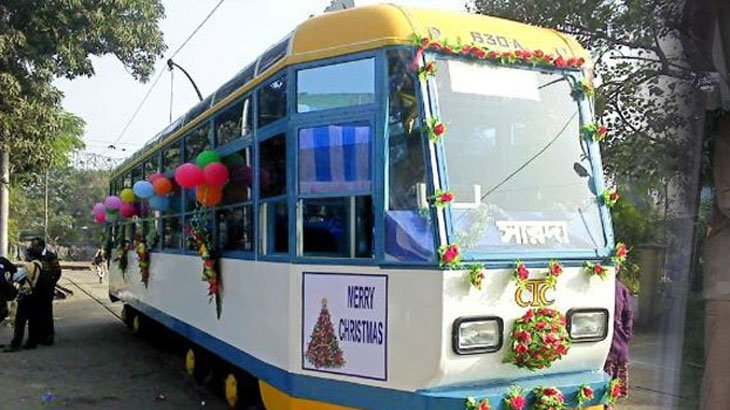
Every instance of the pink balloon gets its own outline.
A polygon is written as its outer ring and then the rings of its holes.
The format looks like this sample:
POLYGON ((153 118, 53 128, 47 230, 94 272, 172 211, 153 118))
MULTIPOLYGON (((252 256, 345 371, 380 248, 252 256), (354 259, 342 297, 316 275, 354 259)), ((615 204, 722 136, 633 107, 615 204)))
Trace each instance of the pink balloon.
POLYGON ((119 209, 122 203, 121 199, 119 197, 115 196, 110 196, 106 199, 104 204, 106 208, 110 210, 114 210, 119 209))
POLYGON ((220 187, 224 185, 228 182, 229 178, 229 172, 225 165, 219 163, 212 163, 206 166, 203 171, 204 175, 204 179, 206 184, 213 187, 220 187))
POLYGON ((203 171, 200 167, 195 164, 189 163, 185 163, 178 167, 175 172, 175 179, 178 184, 182 187, 188 189, 196 187, 204 182, 204 178, 203 171))
POLYGON ((99 214, 94 215, 96 222, 100 223, 104 223, 106 219, 104 212, 99 214))
POLYGON ((158 172, 151 174, 147 177, 148 182, 154 183, 154 181, 160 178, 165 177, 165 174, 158 172))
POLYGON ((133 217, 136 213, 135 205, 127 203, 122 203, 120 209, 120 213, 123 217, 128 218, 133 217))
POLYGON ((104 214, 106 210, 106 208, 103 203, 96 203, 93 208, 92 210, 92 214, 95 216, 99 214, 104 214))

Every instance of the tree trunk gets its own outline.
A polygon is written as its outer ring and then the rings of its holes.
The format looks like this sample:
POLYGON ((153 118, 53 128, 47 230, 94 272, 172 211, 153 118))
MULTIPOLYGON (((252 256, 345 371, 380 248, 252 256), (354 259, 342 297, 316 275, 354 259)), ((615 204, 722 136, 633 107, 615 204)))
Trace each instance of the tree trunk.
POLYGON ((6 257, 8 254, 8 244, 9 208, 9 186, 10 182, 9 163, 9 153, 6 151, 0 153, 0 256, 6 257))

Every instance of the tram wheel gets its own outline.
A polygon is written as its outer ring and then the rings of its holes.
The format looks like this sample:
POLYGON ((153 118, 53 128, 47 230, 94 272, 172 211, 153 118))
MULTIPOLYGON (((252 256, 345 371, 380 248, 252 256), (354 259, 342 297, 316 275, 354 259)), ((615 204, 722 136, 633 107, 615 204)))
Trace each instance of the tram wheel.
POLYGON ((229 373, 226 378, 224 382, 224 388, 225 398, 230 408, 235 409, 238 404, 239 400, 239 396, 238 379, 235 374, 229 373))
POLYGON ((141 314, 137 313, 132 317, 131 321, 131 325, 130 329, 132 334, 137 335, 141 335, 143 328, 142 320, 141 314))
POLYGON ((185 369, 187 374, 194 379, 197 384, 207 384, 212 378, 212 369, 210 365, 210 359, 206 353, 199 348, 190 346, 186 352, 185 357, 185 369))

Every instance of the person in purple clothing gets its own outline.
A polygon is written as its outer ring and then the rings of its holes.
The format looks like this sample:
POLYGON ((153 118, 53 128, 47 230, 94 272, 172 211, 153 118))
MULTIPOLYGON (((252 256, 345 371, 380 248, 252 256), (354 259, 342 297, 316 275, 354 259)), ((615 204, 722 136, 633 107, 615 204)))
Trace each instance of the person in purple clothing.
MULTIPOLYGON (((611 348, 608 355, 604 368, 605 371, 613 377, 620 380, 621 397, 624 398, 628 396, 628 373, 629 351, 629 344, 633 337, 633 297, 625 286, 619 281, 617 276, 616 282, 615 301, 614 330, 611 348)), ((611 409, 612 406, 607 405, 605 409, 611 409)))

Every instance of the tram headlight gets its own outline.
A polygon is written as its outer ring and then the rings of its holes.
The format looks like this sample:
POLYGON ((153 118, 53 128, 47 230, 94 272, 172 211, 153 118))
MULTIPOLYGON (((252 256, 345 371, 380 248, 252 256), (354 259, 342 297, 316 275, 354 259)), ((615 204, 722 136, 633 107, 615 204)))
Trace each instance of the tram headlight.
POLYGON ((495 352, 501 348, 503 337, 503 322, 501 318, 495 317, 462 317, 455 320, 452 329, 452 347, 455 353, 460 354, 471 354, 495 352))
POLYGON ((592 342, 604 340, 607 336, 608 332, 608 326, 609 314, 607 309, 596 308, 590 309, 572 309, 567 312, 568 330, 570 337, 573 342, 592 342))

